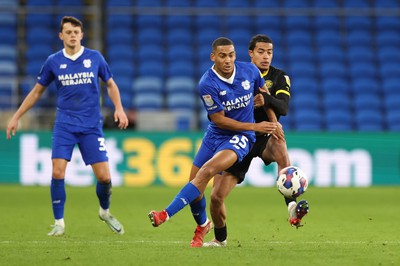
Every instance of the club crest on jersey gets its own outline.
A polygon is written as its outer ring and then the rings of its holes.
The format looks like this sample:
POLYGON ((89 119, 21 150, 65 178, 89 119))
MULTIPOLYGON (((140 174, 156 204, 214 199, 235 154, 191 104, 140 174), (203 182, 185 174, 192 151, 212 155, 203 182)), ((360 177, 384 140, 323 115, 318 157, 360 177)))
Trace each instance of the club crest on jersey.
POLYGON ((86 68, 90 68, 91 66, 91 60, 90 59, 87 59, 83 60, 84 67, 86 68))
POLYGON ((212 106, 214 103, 213 99, 212 99, 211 95, 202 95, 202 97, 204 101, 207 106, 212 106))
POLYGON ((273 82, 270 80, 266 80, 265 83, 268 89, 269 89, 273 86, 273 82))
POLYGON ((244 89, 245 90, 249 90, 250 88, 250 82, 247 80, 246 80, 241 83, 241 84, 244 89))

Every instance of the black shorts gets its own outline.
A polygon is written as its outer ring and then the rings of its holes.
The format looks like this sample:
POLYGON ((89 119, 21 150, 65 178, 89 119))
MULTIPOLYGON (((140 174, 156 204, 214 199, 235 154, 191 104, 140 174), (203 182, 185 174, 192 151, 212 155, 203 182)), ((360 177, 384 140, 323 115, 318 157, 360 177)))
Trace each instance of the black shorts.
MULTIPOLYGON (((233 175, 238 179, 238 184, 242 183, 245 177, 245 175, 248 171, 250 165, 253 158, 257 157, 261 158, 263 150, 264 150, 268 141, 270 137, 270 135, 261 135, 256 137, 256 141, 250 152, 247 154, 243 160, 235 164, 226 170, 225 171, 232 174, 233 175)), ((265 165, 268 165, 272 162, 265 162, 264 160, 265 165)))

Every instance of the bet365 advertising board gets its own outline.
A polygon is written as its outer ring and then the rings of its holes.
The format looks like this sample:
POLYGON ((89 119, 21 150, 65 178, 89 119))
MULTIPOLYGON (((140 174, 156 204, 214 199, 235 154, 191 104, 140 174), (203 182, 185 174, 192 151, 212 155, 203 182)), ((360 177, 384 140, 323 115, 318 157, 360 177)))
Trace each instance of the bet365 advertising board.
MULTIPOLYGON (((289 153, 292 165, 299 166, 308 176, 310 185, 323 187, 332 186, 344 187, 349 186, 366 187, 374 185, 400 185, 400 134, 390 133, 342 133, 338 134, 328 133, 286 133, 289 153)), ((142 133, 131 131, 105 131, 106 143, 109 159, 110 169, 114 186, 144 187, 154 185, 176 186, 180 187, 188 181, 190 171, 193 159, 202 139, 203 133, 199 132, 175 133, 142 133)), ((38 132, 19 132, 10 140, 2 139, 0 147, 1 183, 18 183, 24 185, 49 185, 52 171, 51 156, 51 132, 38 132)), ((72 186, 89 186, 95 184, 95 179, 91 167, 84 164, 79 151, 76 146, 66 172, 66 183, 72 186)), ((265 167, 263 163, 259 158, 253 160, 243 185, 265 187, 274 186, 277 173, 277 168, 275 163, 265 167)))

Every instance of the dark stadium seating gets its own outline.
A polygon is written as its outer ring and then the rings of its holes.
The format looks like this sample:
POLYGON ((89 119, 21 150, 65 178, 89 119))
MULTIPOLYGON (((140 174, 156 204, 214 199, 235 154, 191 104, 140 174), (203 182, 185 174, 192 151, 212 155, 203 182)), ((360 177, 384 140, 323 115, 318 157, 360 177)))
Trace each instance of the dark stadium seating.
POLYGON ((106 58, 107 58, 109 63, 111 63, 115 61, 118 61, 125 60, 132 63, 132 66, 137 57, 137 53, 133 50, 133 45, 128 43, 129 44, 122 44, 117 42, 117 43, 110 45, 109 46, 107 51, 106 58))
POLYGON ((370 30, 363 29, 360 29, 356 30, 351 30, 348 34, 346 38, 348 48, 349 47, 370 47, 372 43, 373 39, 372 34, 370 30))
POLYGON ((190 112, 196 109, 197 109, 197 98, 195 98, 195 94, 189 93, 190 94, 178 93, 169 93, 166 98, 166 102, 167 106, 170 110, 181 110, 185 112, 190 112))
POLYGON ((164 59, 164 54, 163 47, 159 45, 151 43, 147 45, 140 45, 138 50, 137 53, 138 60, 141 62, 150 61, 161 61, 161 63, 164 59))
POLYGON ((385 115, 386 119, 387 126, 388 130, 393 131, 400 132, 400 110, 398 109, 390 112, 389 112, 385 115))
POLYGON ((189 7, 191 5, 190 1, 182 0, 165 0, 167 8, 168 7, 189 7))
MULTIPOLYGON (((194 17, 194 30, 199 31, 199 30, 208 29, 214 29, 220 27, 216 25, 219 25, 221 19, 219 16, 213 15, 199 15, 194 17)), ((213 1, 214 3, 217 1, 213 1)))
POLYGON ((354 109, 359 111, 371 109, 374 110, 379 113, 382 113, 382 101, 379 95, 367 94, 363 94, 365 95, 360 95, 356 97, 354 97, 354 109))
POLYGON ((139 76, 135 78, 132 84, 132 90, 135 95, 140 94, 150 94, 148 93, 154 94, 158 94, 162 95, 164 90, 163 85, 163 79, 157 76, 152 76, 151 73, 147 73, 149 74, 145 76, 139 76))
POLYGON ((317 58, 319 62, 323 62, 328 61, 334 62, 343 63, 345 59, 345 53, 344 53, 342 48, 335 46, 331 45, 333 46, 325 46, 319 47, 315 50, 317 51, 311 51, 316 53, 316 58, 317 58))
MULTIPOLYGON (((341 19, 337 16, 316 16, 314 20, 314 26, 316 30, 338 30, 340 29, 341 19)), ((323 1, 314 1, 317 2, 322 2, 323 4, 323 1)))
POLYGON ((191 16, 181 15, 171 15, 166 17, 166 23, 167 29, 173 30, 171 29, 179 29, 183 28, 184 29, 191 30, 193 26, 193 19, 191 16))
POLYGON ((52 6, 54 4, 53 1, 54 0, 27 0, 25 1, 27 6, 52 6))
POLYGON ((323 129, 323 120, 324 118, 321 112, 317 112, 313 109, 301 108, 303 109, 297 109, 294 113, 290 114, 294 119, 294 124, 295 128, 299 131, 319 131, 323 129))
POLYGON ((302 46, 295 46, 287 52, 287 57, 290 62, 297 61, 295 60, 300 61, 305 62, 303 61, 314 62, 315 60, 315 53, 312 48, 312 47, 306 45, 306 46, 300 45, 302 46))
POLYGON ((350 47, 349 47, 346 53, 349 63, 367 63, 371 65, 372 65, 372 62, 376 60, 376 56, 373 53, 373 49, 369 46, 358 46, 352 47, 354 46, 350 47))
POLYGON ((137 27, 138 30, 143 30, 149 28, 154 28, 158 29, 162 27, 163 25, 163 19, 161 16, 151 15, 138 15, 136 19, 137 27))
POLYGON ((185 76, 177 76, 175 77, 170 77, 166 79, 165 85, 165 89, 167 93, 180 93, 196 95, 197 91, 196 86, 197 88, 197 84, 196 82, 193 78, 185 76))
POLYGON ((376 31, 380 32, 381 31, 390 30, 399 31, 400 29, 400 18, 397 16, 384 16, 380 17, 377 17, 375 21, 376 21, 375 26, 376 24, 376 31))
POLYGON ((202 8, 207 7, 219 7, 220 5, 220 4, 218 0, 194 0, 194 6, 202 8))
POLYGON ((378 94, 381 90, 378 82, 375 78, 371 77, 367 77, 366 76, 362 77, 355 77, 353 80, 351 88, 356 95, 365 94, 378 94))
POLYGON ((162 61, 158 60, 147 60, 142 62, 138 65, 137 77, 138 76, 155 76, 161 78, 165 78, 166 69, 164 64, 162 61))
MULTIPOLYGON (((126 108, 143 108, 148 109, 177 108, 184 103, 198 112, 198 100, 195 96, 188 101, 180 103, 182 98, 187 97, 185 85, 192 95, 196 95, 197 83, 203 73, 212 66, 209 56, 211 52, 211 44, 217 37, 226 36, 234 41, 238 60, 250 61, 247 50, 250 37, 257 33, 267 34, 274 42, 274 57, 272 65, 282 68, 290 76, 292 97, 289 116, 281 118, 286 129, 304 131, 349 131, 353 130, 370 131, 385 130, 400 131, 399 121, 400 103, 395 99, 400 97, 400 17, 392 14, 386 14, 382 11, 400 9, 400 2, 396 0, 285 0, 281 1, 229 0, 105 0, 104 5, 104 28, 100 35, 101 46, 121 91, 126 108), (147 12, 129 14, 119 7, 136 7, 147 12), (378 8, 365 15, 352 12, 361 8, 378 8), (220 7, 228 8, 236 12, 227 13, 220 7), (250 12, 236 13, 248 7, 250 12), (142 85, 147 82, 156 88, 142 85), (157 85, 153 84, 152 79, 157 80, 157 85), (196 6, 201 12, 196 14, 196 6), (264 12, 254 12, 257 8, 264 12), (305 13, 295 10, 310 11, 305 13)), ((18 17, 18 25, 24 27, 17 31, 17 16, 3 14, 0 18, 0 74, 5 77, 23 75, 36 77, 43 62, 48 55, 62 46, 55 33, 61 14, 29 13, 18 17), (21 56, 16 51, 22 47, 21 56)), ((25 5, 32 7, 51 6, 81 6, 90 5, 92 1, 74 0, 28 0, 24 1, 10 1, 10 6, 19 7, 25 5)), ((92 37, 92 17, 81 14, 77 14, 88 26, 85 36, 92 37)), ((201 110, 198 115, 200 126, 204 129, 208 122, 201 110)), ((21 95, 26 95, 28 86, 20 85, 21 95)), ((110 101, 106 97, 104 106, 110 106, 110 101)))
POLYGON ((347 1, 343 1, 343 7, 348 8, 365 8, 370 7, 369 1, 361 0, 345 0, 347 1))
POLYGON ((349 110, 345 110, 337 108, 334 108, 330 109, 325 112, 326 130, 330 132, 334 132, 353 131, 352 112, 349 112, 349 110))
POLYGON ((400 3, 396 0, 376 0, 374 1, 373 2, 373 6, 379 8, 399 8, 400 3))
POLYGON ((308 30, 304 29, 299 29, 295 30, 289 30, 286 35, 286 43, 288 47, 292 47, 295 48, 301 46, 307 46, 308 48, 312 48, 313 42, 313 37, 312 33, 308 30))
POLYGON ((348 16, 350 17, 345 17, 344 20, 346 28, 347 29, 350 31, 353 30, 371 30, 373 25, 372 20, 371 18, 364 16, 348 16))
POLYGON ((382 114, 377 111, 377 110, 368 109, 366 110, 356 110, 355 115, 355 119, 357 127, 357 130, 362 131, 382 131, 384 128, 384 120, 382 114))
POLYGON ((162 95, 160 94, 153 93, 150 93, 146 94, 138 94, 133 97, 133 104, 134 108, 140 111, 142 111, 147 110, 145 111, 154 110, 161 110, 164 106, 164 100, 162 95))
POLYGON ((113 43, 126 44, 132 44, 134 40, 133 30, 126 28, 117 28, 115 29, 114 29, 107 34, 107 38, 106 43, 108 45, 112 45, 113 43))
MULTIPOLYGON (((166 52, 165 57, 168 61, 168 62, 172 62, 178 59, 179 59, 183 58, 187 60, 191 60, 192 64, 191 62, 192 65, 195 59, 195 53, 193 53, 193 51, 189 49, 186 48, 189 46, 181 44, 176 44, 178 45, 172 45, 168 48, 166 52)), ((196 66, 191 66, 191 68, 194 68, 196 66)), ((208 53, 210 50, 210 48, 208 48, 208 53)))
POLYGON ((288 16, 283 20, 286 30, 307 30, 309 31, 313 29, 313 25, 312 20, 310 16, 288 16))
POLYGON ((170 62, 169 63, 167 71, 167 77, 174 77, 181 76, 194 77, 195 73, 196 73, 191 60, 181 59, 177 59, 177 60, 170 62))
POLYGON ((4 77, 0 79, 0 111, 5 110, 12 110, 13 107, 14 109, 17 103, 17 95, 16 80, 12 78, 4 79, 4 77))
POLYGON ((340 2, 342 1, 335 0, 329 1, 329 0, 327 1, 311 1, 310 7, 311 6, 317 8, 339 8, 340 6, 340 2))
POLYGON ((186 49, 186 50, 190 50, 187 47, 189 47, 193 46, 193 34, 191 29, 189 28, 183 28, 179 27, 177 28, 169 29, 167 33, 166 34, 166 44, 167 46, 172 48, 176 45, 186 45, 186 49))
POLYGON ((352 109, 352 101, 349 95, 333 91, 324 94, 322 101, 321 106, 323 106, 322 110, 326 112, 330 112, 336 110, 340 110, 345 111, 349 114, 351 114, 353 110, 352 109))
POLYGON ((13 45, 4 45, 0 44, 0 62, 8 62, 12 64, 12 63, 16 62, 17 58, 17 50, 15 46, 13 45))
POLYGON ((134 16, 121 14, 117 15, 112 14, 108 16, 107 17, 107 23, 106 21, 107 27, 108 29, 112 29, 116 27, 120 28, 131 29, 134 25, 134 16))

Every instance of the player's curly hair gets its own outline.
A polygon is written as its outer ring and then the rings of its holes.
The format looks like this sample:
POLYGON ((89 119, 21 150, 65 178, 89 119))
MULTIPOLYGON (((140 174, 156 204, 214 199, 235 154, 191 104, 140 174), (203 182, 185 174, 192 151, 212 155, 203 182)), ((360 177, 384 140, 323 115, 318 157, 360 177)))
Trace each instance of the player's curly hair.
POLYGON ((262 42, 269 43, 273 44, 273 42, 271 38, 265 35, 261 34, 256 34, 258 35, 253 36, 250 41, 249 43, 248 50, 254 50, 255 47, 257 43, 262 42))
POLYGON ((60 31, 61 33, 63 29, 63 25, 67 23, 71 23, 72 25, 76 27, 80 27, 82 32, 83 32, 83 22, 78 19, 72 16, 64 16, 61 20, 60 27, 60 31))

